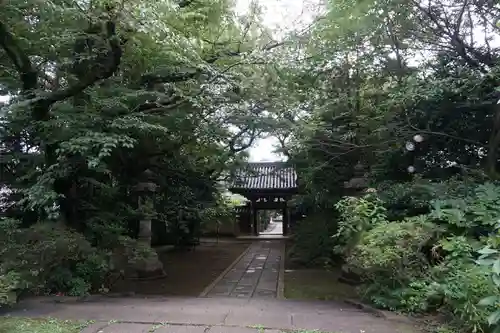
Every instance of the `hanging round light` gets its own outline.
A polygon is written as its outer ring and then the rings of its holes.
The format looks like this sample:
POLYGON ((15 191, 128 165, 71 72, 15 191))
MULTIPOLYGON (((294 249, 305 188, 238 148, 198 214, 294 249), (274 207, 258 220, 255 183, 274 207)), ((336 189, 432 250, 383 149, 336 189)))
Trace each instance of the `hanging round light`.
POLYGON ((410 173, 414 173, 416 170, 414 166, 408 166, 407 171, 410 173))
POLYGON ((420 143, 423 142, 424 139, 422 135, 418 134, 416 134, 413 138, 413 139, 416 143, 420 143))
POLYGON ((406 150, 410 151, 414 151, 415 149, 415 144, 412 142, 408 141, 405 146, 406 150))

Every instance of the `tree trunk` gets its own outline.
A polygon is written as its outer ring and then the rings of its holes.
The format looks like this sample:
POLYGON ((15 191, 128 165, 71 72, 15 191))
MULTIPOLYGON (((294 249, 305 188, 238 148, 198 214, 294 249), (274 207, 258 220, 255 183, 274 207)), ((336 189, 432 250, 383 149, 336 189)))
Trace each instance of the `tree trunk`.
POLYGON ((488 149, 485 168, 487 175, 493 179, 498 178, 497 166, 498 162, 498 152, 500 145, 500 105, 497 103, 495 114, 493 120, 493 124, 491 133, 488 145, 488 149))

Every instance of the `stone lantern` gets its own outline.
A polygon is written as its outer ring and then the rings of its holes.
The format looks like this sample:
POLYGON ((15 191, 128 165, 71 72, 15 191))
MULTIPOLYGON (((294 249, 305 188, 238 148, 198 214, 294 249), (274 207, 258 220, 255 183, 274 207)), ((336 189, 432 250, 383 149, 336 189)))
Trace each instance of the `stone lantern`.
POLYGON ((344 183, 344 189, 352 195, 357 194, 368 188, 369 184, 368 176, 365 171, 365 167, 359 162, 354 166, 354 177, 348 181, 344 183))
MULTIPOLYGON (((155 214, 154 203, 154 197, 157 187, 156 183, 154 183, 154 173, 149 170, 145 170, 141 176, 139 181, 134 189, 138 199, 138 209, 141 213, 141 219, 139 222, 138 240, 141 246, 149 248, 151 247, 152 232, 152 220, 155 214)), ((136 269, 138 272, 139 276, 144 275, 164 275, 163 266, 159 260, 156 252, 152 251, 153 253, 149 256, 138 262, 136 269)))
POLYGON ((138 237, 139 241, 143 242, 149 246, 151 245, 151 221, 153 217, 154 211, 153 201, 157 186, 153 181, 154 174, 149 170, 145 170, 141 176, 140 180, 134 188, 136 194, 138 199, 138 210, 142 212, 141 220, 139 224, 139 230, 138 237))

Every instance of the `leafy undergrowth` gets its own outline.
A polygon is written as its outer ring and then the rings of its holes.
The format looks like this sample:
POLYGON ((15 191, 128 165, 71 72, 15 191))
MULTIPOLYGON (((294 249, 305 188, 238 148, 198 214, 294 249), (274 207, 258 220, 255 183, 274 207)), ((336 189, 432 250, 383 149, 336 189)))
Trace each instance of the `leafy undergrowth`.
POLYGON ((54 319, 48 318, 33 319, 27 318, 5 317, 0 317, 0 333, 16 333, 20 332, 25 333, 77 333, 79 332, 88 325, 88 323, 54 319))
POLYGON ((316 269, 299 269, 285 272, 285 297, 291 299, 304 299, 327 300, 339 300, 357 298, 357 295, 354 287, 343 283, 337 282, 340 274, 338 271, 331 271, 316 269))

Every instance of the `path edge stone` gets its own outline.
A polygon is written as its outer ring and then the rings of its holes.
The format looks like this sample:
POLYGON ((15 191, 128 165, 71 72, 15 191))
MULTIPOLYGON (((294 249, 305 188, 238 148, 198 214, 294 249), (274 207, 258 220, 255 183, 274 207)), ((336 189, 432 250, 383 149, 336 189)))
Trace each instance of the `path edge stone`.
POLYGON ((213 289, 218 282, 222 280, 225 275, 246 255, 250 249, 252 245, 252 243, 250 243, 246 249, 228 266, 225 270, 202 291, 198 297, 206 297, 209 292, 213 289))
POLYGON ((353 299, 343 299, 344 303, 348 304, 357 308, 367 313, 369 313, 377 317, 381 318, 388 319, 386 313, 383 311, 375 308, 366 304, 360 302, 353 299))
POLYGON ((416 318, 409 316, 390 311, 378 309, 369 305, 365 304, 353 299, 344 299, 344 303, 348 304, 357 308, 376 317, 381 318, 385 320, 393 322, 410 326, 414 326, 418 324, 418 320, 416 318))
POLYGON ((285 284, 284 286, 285 271, 286 251, 286 241, 282 241, 281 248, 282 257, 280 263, 279 273, 278 278, 277 295, 277 299, 282 300, 286 299, 285 298, 284 293, 285 284))

